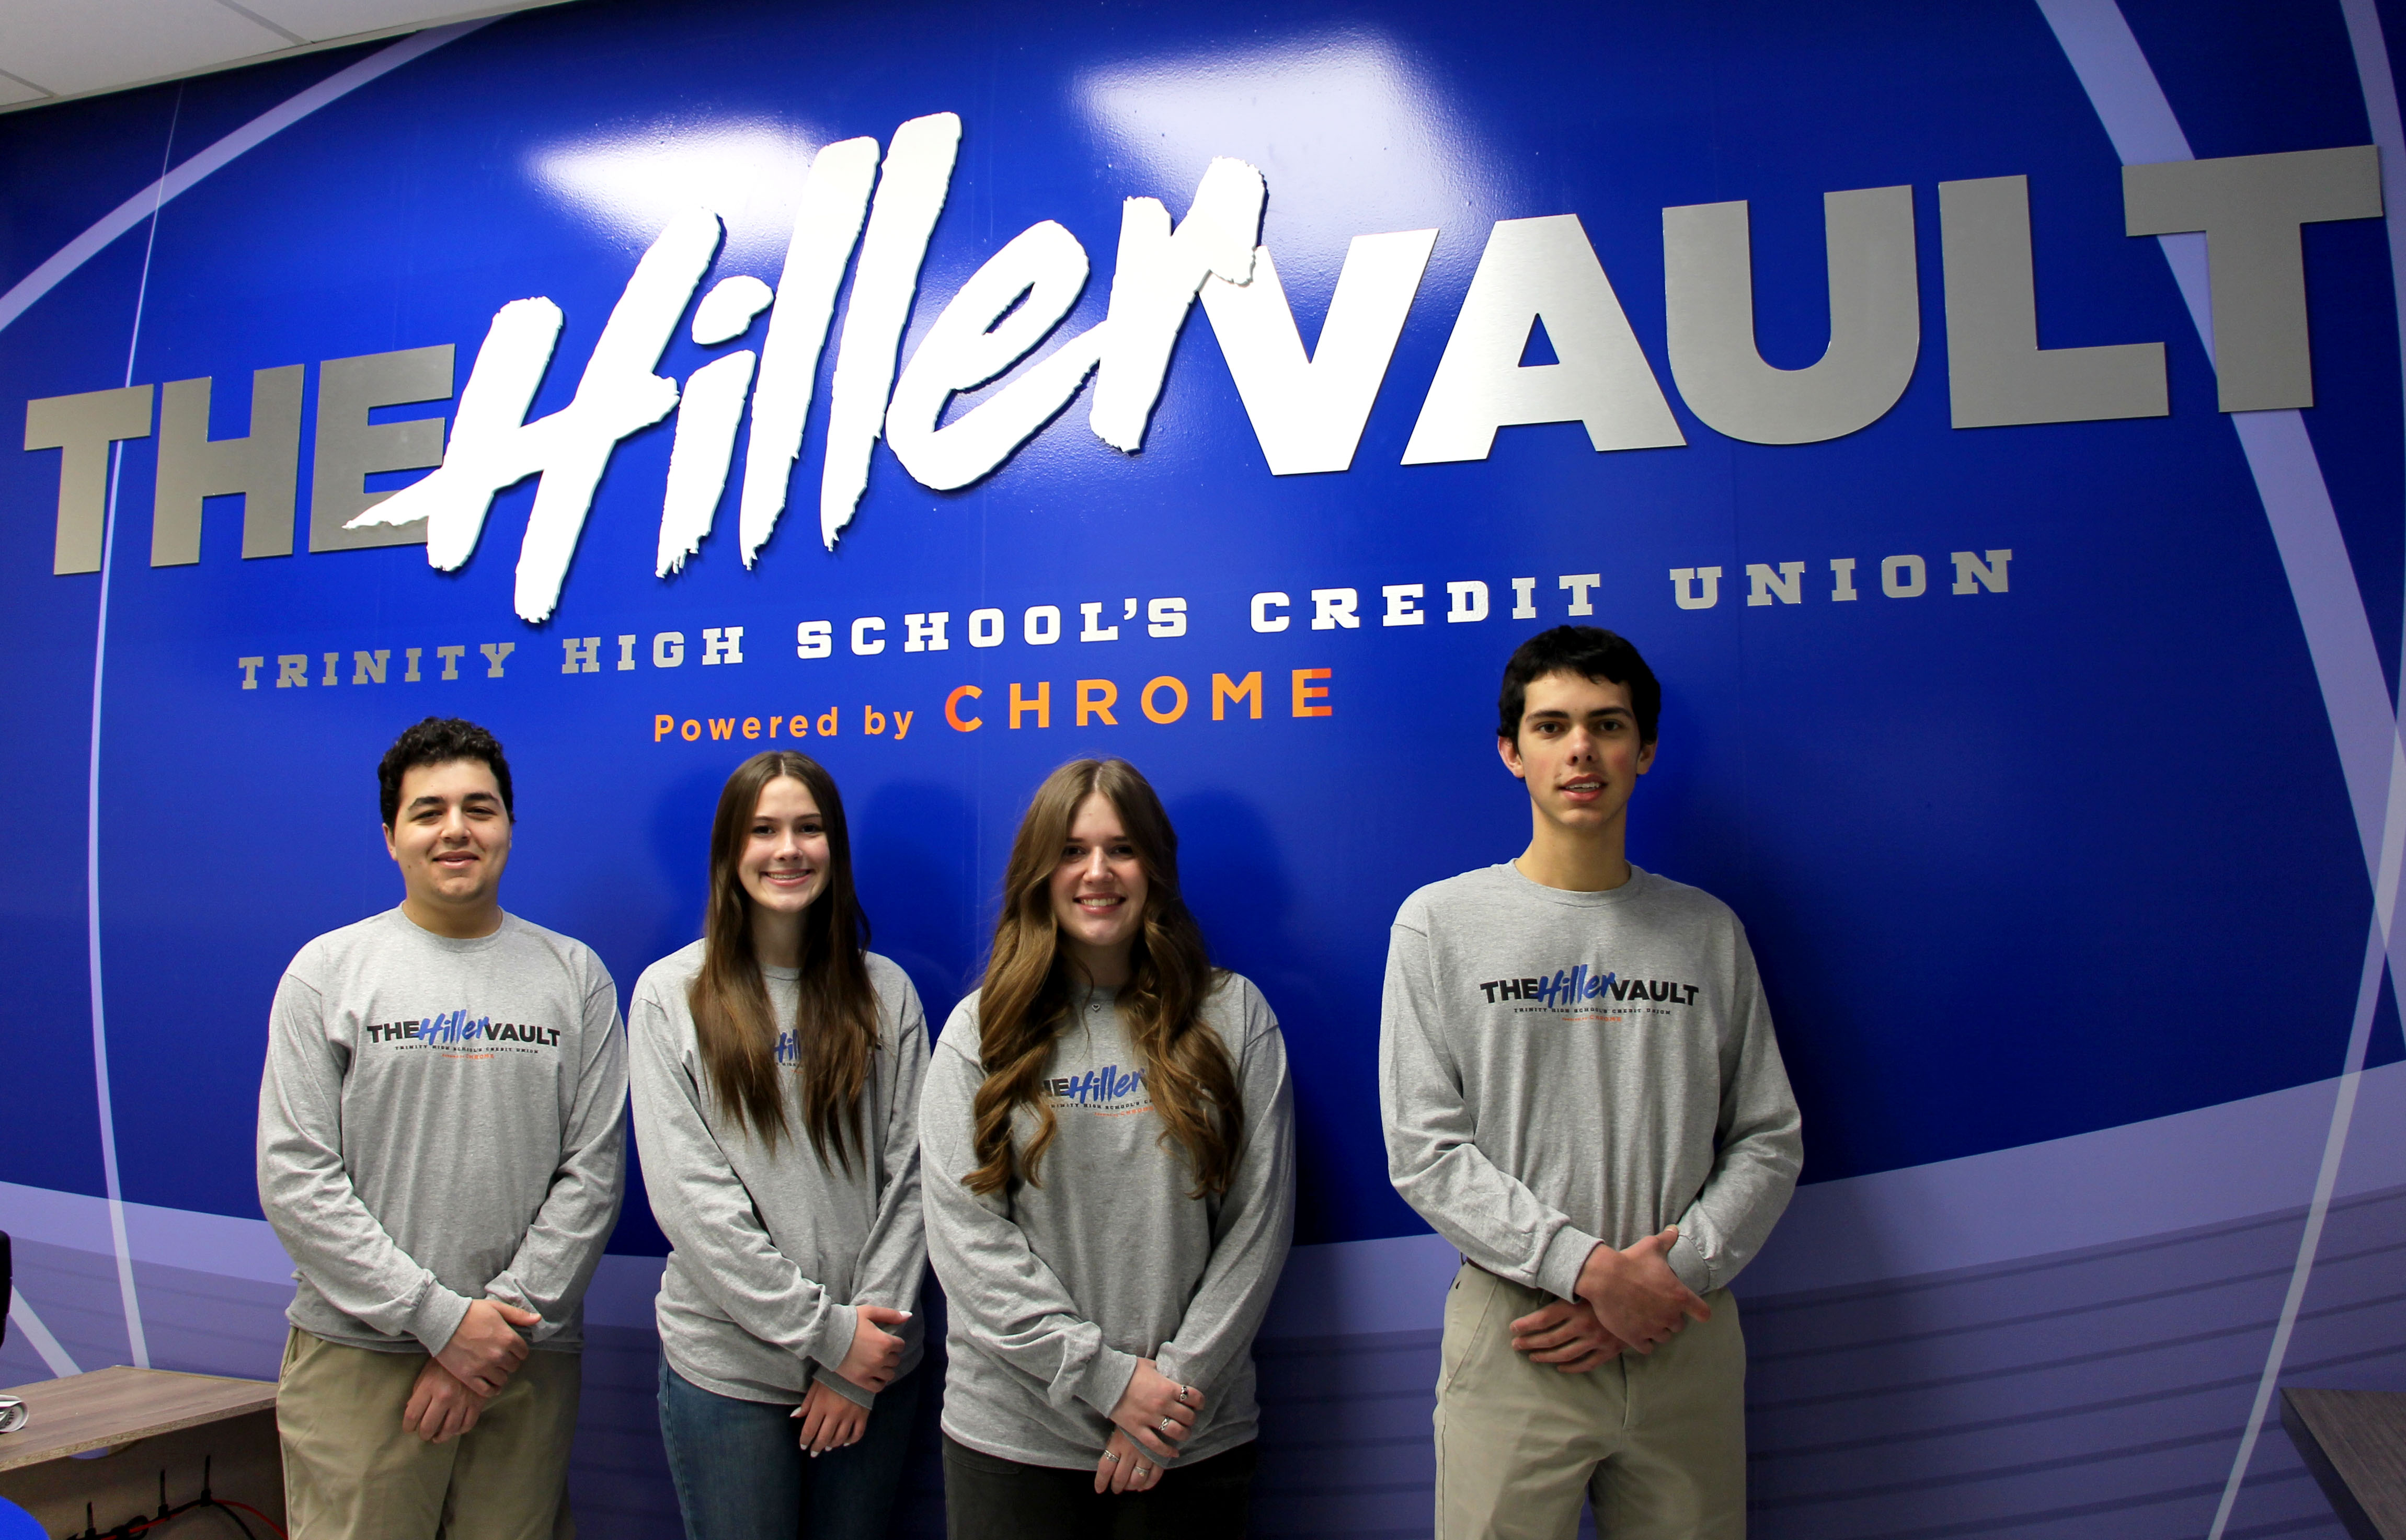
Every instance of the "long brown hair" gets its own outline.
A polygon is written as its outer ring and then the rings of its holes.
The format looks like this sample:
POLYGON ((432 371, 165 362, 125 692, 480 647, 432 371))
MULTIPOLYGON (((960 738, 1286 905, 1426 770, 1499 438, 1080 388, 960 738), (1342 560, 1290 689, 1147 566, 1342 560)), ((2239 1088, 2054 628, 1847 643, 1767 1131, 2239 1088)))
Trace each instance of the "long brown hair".
POLYGON ((1097 793, 1112 804, 1145 871, 1148 889, 1127 984, 1119 992, 1166 1141, 1174 1138, 1184 1148, 1196 1179, 1192 1195, 1224 1192, 1234 1173, 1243 1118, 1239 1086, 1225 1046, 1201 1018, 1201 1007, 1216 982, 1199 926, 1179 895, 1176 834, 1154 791, 1135 767, 1116 758, 1074 760, 1054 770, 1036 791, 1019 827, 1005 875, 1001 911, 980 996, 983 1067, 987 1076, 974 1097, 974 1151, 981 1164, 965 1180, 980 1194, 1039 1180, 1040 1159, 1058 1130, 1055 1116, 1040 1094, 1040 1074, 1069 1009, 1070 964, 1060 954, 1050 888, 1080 805, 1097 793), (1022 1103, 1034 1105, 1039 1125, 1024 1151, 1013 1150, 1012 1118, 1022 1103))
POLYGON ((751 901, 742 885, 739 866, 762 792, 775 779, 792 779, 806 787, 820 812, 828 845, 826 878, 818 896, 804 912, 798 1008, 792 1026, 805 1130, 823 1166, 832 1145, 836 1163, 849 1173, 851 1149, 868 1152, 861 1101, 879 1043, 874 993, 864 960, 870 927, 855 894, 846 820, 834 781, 820 765, 800 753, 769 750, 748 758, 729 777, 714 816, 703 962, 687 993, 698 1045, 714 1097, 725 1117, 749 1126, 771 1152, 790 1132, 777 1053, 779 1030, 749 931, 751 901))

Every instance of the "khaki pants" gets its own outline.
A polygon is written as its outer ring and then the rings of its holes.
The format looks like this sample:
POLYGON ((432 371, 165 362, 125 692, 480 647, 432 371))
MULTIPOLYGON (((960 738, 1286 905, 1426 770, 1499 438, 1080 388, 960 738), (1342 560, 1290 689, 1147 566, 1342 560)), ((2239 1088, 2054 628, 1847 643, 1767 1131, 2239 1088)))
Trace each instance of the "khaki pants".
POLYGON ((1745 1532, 1744 1344, 1734 1300, 1722 1289, 1705 1297, 1714 1319, 1689 1325, 1650 1355, 1625 1353, 1578 1376, 1533 1363, 1511 1348, 1509 1323, 1550 1302, 1552 1296, 1501 1279, 1465 1263, 1447 1296, 1437 1411, 1437 1540, 1567 1540, 1576 1533, 1582 1498, 1593 1503, 1599 1540, 1740 1540, 1745 1532))
POLYGON ((403 1429, 402 1417, 426 1353, 373 1351, 334 1344, 295 1328, 290 1334, 280 1376, 276 1412, 292 1540, 573 1540, 564 1489, 581 1381, 581 1358, 574 1353, 533 1351, 465 1435, 436 1446, 403 1429))

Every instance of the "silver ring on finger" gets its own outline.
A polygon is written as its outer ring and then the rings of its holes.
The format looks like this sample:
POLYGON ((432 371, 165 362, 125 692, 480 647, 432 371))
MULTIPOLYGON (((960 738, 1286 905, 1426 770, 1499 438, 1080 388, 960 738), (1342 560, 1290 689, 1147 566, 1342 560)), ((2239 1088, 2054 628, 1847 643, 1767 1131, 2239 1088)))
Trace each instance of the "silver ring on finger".
POLYGON ((1108 1449, 1104 1453, 1104 1458, 1115 1463, 1120 1462, 1121 1458, 1117 1452, 1108 1449))
POLYGON ((1169 1432, 1175 1425, 1174 1420, 1166 1415, 1159 1422, 1159 1431, 1169 1432))

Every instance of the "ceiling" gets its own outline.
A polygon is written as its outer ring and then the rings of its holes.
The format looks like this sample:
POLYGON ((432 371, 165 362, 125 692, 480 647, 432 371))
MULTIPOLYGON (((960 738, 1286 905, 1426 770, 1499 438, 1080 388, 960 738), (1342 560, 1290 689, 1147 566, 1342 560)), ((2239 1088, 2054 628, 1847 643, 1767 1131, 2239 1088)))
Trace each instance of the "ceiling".
POLYGON ((0 0, 0 111, 32 106, 415 31, 425 26, 531 7, 557 0, 0 0))

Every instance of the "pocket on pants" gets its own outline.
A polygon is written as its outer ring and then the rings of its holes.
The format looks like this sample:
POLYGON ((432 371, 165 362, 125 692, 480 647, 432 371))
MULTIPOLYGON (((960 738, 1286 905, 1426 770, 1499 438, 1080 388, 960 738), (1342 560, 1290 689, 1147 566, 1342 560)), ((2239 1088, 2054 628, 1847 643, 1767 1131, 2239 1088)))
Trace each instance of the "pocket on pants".
POLYGON ((1453 1390, 1465 1370, 1479 1361, 1487 1334, 1493 1328, 1502 1290, 1496 1279, 1465 1264, 1447 1294, 1440 1350, 1439 1392, 1453 1390))

